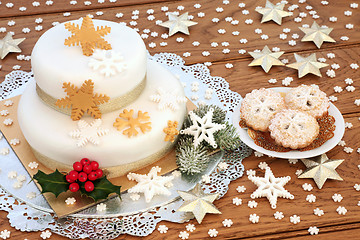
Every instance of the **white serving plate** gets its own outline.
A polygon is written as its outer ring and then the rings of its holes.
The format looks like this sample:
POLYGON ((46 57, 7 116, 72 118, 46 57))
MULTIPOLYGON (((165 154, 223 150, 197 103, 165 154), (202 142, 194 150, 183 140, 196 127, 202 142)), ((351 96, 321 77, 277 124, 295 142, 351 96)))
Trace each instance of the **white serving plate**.
MULTIPOLYGON (((335 118, 335 123, 336 129, 335 129, 333 138, 330 139, 321 146, 317 148, 307 151, 300 151, 294 150, 287 152, 281 152, 271 151, 263 148, 255 144, 254 140, 249 136, 247 132, 247 128, 240 128, 239 124, 240 118, 240 111, 241 101, 240 104, 237 106, 233 115, 233 123, 236 128, 241 140, 247 145, 254 150, 273 157, 289 159, 294 159, 309 158, 320 155, 329 151, 337 145, 342 138, 344 134, 345 128, 345 124, 344 119, 340 111, 336 108, 334 104, 330 103, 329 114, 335 118)), ((278 87, 274 88, 269 88, 277 92, 287 92, 292 88, 286 87, 278 87)))

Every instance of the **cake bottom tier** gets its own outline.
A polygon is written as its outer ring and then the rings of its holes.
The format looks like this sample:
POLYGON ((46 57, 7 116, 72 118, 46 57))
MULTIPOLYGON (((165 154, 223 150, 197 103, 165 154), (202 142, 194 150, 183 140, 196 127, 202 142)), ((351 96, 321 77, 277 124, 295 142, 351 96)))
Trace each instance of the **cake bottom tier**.
MULTIPOLYGON (((64 171, 72 170, 72 164, 84 158, 98 161, 100 165, 108 174, 109 178, 123 175, 130 171, 134 171, 155 162, 172 149, 174 143, 164 140, 166 135, 163 131, 167 126, 169 120, 178 122, 178 131, 182 125, 187 112, 185 103, 179 103, 179 109, 175 111, 169 108, 159 110, 158 103, 151 100, 149 96, 157 94, 160 87, 166 92, 171 92, 181 97, 185 96, 182 85, 174 75, 159 64, 148 60, 146 86, 138 99, 129 105, 122 109, 108 113, 102 115, 100 128, 110 130, 107 134, 99 137, 99 145, 89 142, 80 148, 77 144, 82 138, 72 138, 69 133, 79 129, 78 121, 72 121, 70 117, 53 109, 40 100, 37 95, 35 82, 29 83, 21 98, 18 109, 18 118, 21 129, 25 137, 32 149, 37 159, 51 169, 58 169, 64 171), (136 119, 138 111, 148 112, 151 124, 151 131, 143 133, 137 128, 138 134, 129 138, 112 125, 124 109, 133 110, 136 119)), ((90 124, 95 120, 91 117, 85 116, 81 119, 90 124)))

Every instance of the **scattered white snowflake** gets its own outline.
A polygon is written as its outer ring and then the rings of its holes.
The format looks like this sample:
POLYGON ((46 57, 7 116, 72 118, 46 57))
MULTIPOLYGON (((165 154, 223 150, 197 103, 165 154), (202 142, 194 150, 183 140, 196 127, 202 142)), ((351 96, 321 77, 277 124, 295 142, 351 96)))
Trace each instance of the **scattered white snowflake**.
POLYGON ((244 38, 243 38, 239 40, 240 43, 245 44, 249 41, 248 40, 244 38))
POLYGON ((255 28, 255 33, 257 34, 261 34, 262 33, 262 29, 257 28, 256 30, 255 28))
POLYGON ((255 158, 256 157, 260 157, 264 156, 264 154, 260 152, 256 151, 254 151, 255 158))
POLYGON ((315 226, 310 226, 308 230, 309 234, 312 235, 317 235, 319 233, 319 229, 315 226))
POLYGON ((246 190, 245 186, 239 186, 236 188, 237 192, 242 193, 244 193, 246 190))
POLYGON ((336 210, 339 215, 345 215, 347 213, 347 209, 345 207, 341 206, 339 206, 336 210))
POLYGON ((15 179, 17 176, 17 172, 15 171, 10 171, 8 174, 8 178, 11 179, 15 179))
POLYGON ((91 68, 96 71, 99 70, 101 74, 105 75, 105 77, 109 77, 122 72, 127 68, 127 64, 123 62, 124 59, 121 53, 117 52, 113 50, 106 50, 96 49, 90 59, 88 64, 90 68, 91 68))
POLYGON ((99 203, 101 204, 97 204, 96 209, 97 212, 102 212, 106 211, 107 207, 108 206, 104 203, 99 203))
POLYGON ((274 52, 279 52, 280 50, 280 48, 278 47, 273 47, 272 50, 274 52))
POLYGON ((206 174, 202 176, 202 180, 203 182, 208 184, 209 183, 211 182, 211 177, 208 175, 206 174))
POLYGON ((73 138, 78 139, 77 144, 78 147, 82 147, 86 145, 89 141, 90 142, 95 145, 101 144, 100 143, 100 137, 105 135, 109 133, 109 129, 105 129, 101 128, 102 120, 100 119, 95 119, 92 123, 88 124, 87 122, 83 120, 79 120, 77 124, 79 128, 75 130, 70 132, 69 135, 73 138))
POLYGON ((3 124, 7 126, 11 126, 13 124, 13 120, 10 118, 6 118, 3 122, 3 124))
POLYGON ((358 69, 359 67, 359 65, 355 63, 351 63, 350 66, 352 69, 358 69))
POLYGON ((329 2, 325 0, 321 1, 321 4, 326 6, 327 4, 328 6, 329 2))
POLYGON ((353 124, 349 122, 345 122, 345 128, 351 129, 353 126, 353 124))
POLYGON ((360 184, 356 184, 355 183, 354 188, 356 191, 360 191, 360 184))
POLYGON ((335 193, 332 197, 333 201, 336 202, 341 202, 343 198, 341 194, 339 194, 335 193))
POLYGON ((200 12, 196 15, 198 15, 198 17, 202 18, 203 16, 204 18, 205 14, 204 12, 200 12))
POLYGON ((167 233, 168 229, 169 228, 165 225, 159 225, 158 227, 158 231, 162 234, 167 233))
POLYGON ((189 52, 185 52, 184 54, 183 52, 183 57, 190 57, 191 55, 191 53, 189 52))
POLYGON ((276 211, 274 214, 274 218, 278 220, 280 220, 284 218, 284 216, 283 212, 276 211))
POLYGON ((9 107, 13 105, 15 103, 11 100, 8 100, 4 102, 4 106, 9 107))
POLYGON ((344 12, 344 15, 347 16, 351 16, 352 15, 352 11, 347 10, 347 11, 344 12))
POLYGON ((13 187, 14 189, 18 189, 22 187, 23 185, 23 183, 18 181, 17 181, 13 183, 13 187))
POLYGON ((214 134, 218 131, 225 128, 225 124, 221 124, 213 123, 212 120, 214 109, 210 108, 206 114, 201 118, 192 111, 189 112, 190 118, 192 122, 192 125, 188 128, 184 129, 179 132, 182 134, 193 135, 194 137, 194 141, 193 143, 196 148, 202 141, 205 141, 215 148, 217 147, 217 145, 214 138, 214 134))
POLYGON ((245 54, 246 52, 246 50, 245 49, 241 49, 237 51, 240 53, 238 54, 245 54))
POLYGON ((342 36, 339 38, 343 41, 348 41, 349 39, 350 38, 346 36, 342 36))
POLYGON ((288 159, 288 162, 291 164, 296 164, 298 161, 298 159, 288 159))
POLYGON ((0 233, 0 238, 5 239, 6 239, 10 238, 11 232, 5 229, 6 230, 2 230, 0 233))
POLYGON ((306 201, 307 201, 311 203, 315 202, 316 200, 316 196, 312 194, 308 195, 307 194, 306 201))
POLYGON ((302 187, 304 190, 305 191, 311 191, 313 189, 312 185, 308 183, 304 183, 302 186, 302 187))
POLYGON ((5 155, 9 154, 9 148, 5 147, 0 149, 0 153, 1 155, 5 155))
POLYGON ((43 231, 40 236, 42 239, 47 239, 51 237, 52 233, 48 230, 44 231, 43 231))
POLYGON ((186 226, 186 230, 190 232, 192 232, 196 230, 196 228, 194 224, 187 224, 186 226))
POLYGON ((263 170, 267 169, 265 168, 269 166, 268 165, 266 162, 260 162, 258 165, 259 168, 263 170))
POLYGON ((36 197, 36 193, 34 192, 28 192, 26 196, 28 199, 32 199, 36 197))
POLYGON ((296 169, 295 175, 299 176, 300 175, 303 173, 303 170, 299 169, 297 171, 296 169))
POLYGON ((326 71, 326 75, 330 77, 331 78, 337 77, 336 76, 336 74, 334 70, 333 69, 329 69, 326 71))
POLYGON ((255 208, 259 205, 258 204, 256 201, 252 200, 250 201, 248 201, 248 207, 251 208, 255 208))
POLYGON ((314 215, 319 216, 320 216, 324 215, 324 211, 318 208, 315 208, 313 212, 314 212, 314 215))
POLYGON ((172 174, 174 177, 175 178, 180 177, 181 176, 181 172, 178 170, 174 170, 172 173, 172 174))
POLYGON ((229 63, 228 63, 224 65, 226 66, 225 67, 228 69, 233 68, 233 64, 229 63))
POLYGON ((351 78, 347 78, 344 80, 346 84, 351 85, 349 84, 353 84, 353 80, 351 78))
POLYGON ((133 194, 129 194, 131 195, 129 196, 132 201, 138 201, 140 198, 140 194, 134 193, 133 194))
POLYGON ((293 216, 290 216, 290 222, 294 224, 298 224, 300 221, 300 216, 295 215, 291 215, 293 216))
POLYGON ((342 140, 340 141, 339 141, 338 145, 344 147, 346 144, 347 143, 343 140, 342 140))
POLYGON ((250 169, 246 171, 246 174, 249 176, 255 176, 256 172, 255 170, 251 169, 250 169))
POLYGON ((237 206, 241 205, 242 203, 242 199, 241 199, 237 197, 236 197, 232 199, 232 203, 237 206))
POLYGON ((68 197, 65 201, 65 202, 67 205, 71 205, 75 204, 76 200, 74 197, 68 197))
POLYGON ((357 3, 352 3, 351 2, 350 7, 354 9, 358 8, 359 4, 357 3))
POLYGON ((344 147, 343 151, 344 149, 344 153, 345 152, 349 154, 353 152, 353 149, 350 147, 344 147))
POLYGON ((295 40, 291 40, 287 43, 291 46, 295 46, 296 45, 296 41, 295 40))
POLYGON ((250 214, 249 219, 250 222, 254 223, 258 223, 259 222, 259 218, 261 218, 256 214, 250 214))
POLYGON ((229 165, 225 162, 222 162, 218 164, 219 169, 222 171, 226 170, 227 169, 229 165))
POLYGON ((265 171, 265 176, 263 177, 252 176, 248 176, 249 180, 250 180, 259 188, 254 192, 252 193, 250 197, 254 199, 255 198, 266 197, 269 201, 272 208, 274 209, 276 208, 277 198, 281 197, 289 199, 294 199, 294 196, 287 191, 284 187, 285 184, 291 179, 289 176, 276 178, 269 167, 267 167, 265 171))
POLYGON ((338 86, 335 86, 334 89, 335 92, 339 93, 343 91, 342 87, 338 86))
POLYGON ((209 229, 208 234, 210 237, 217 237, 218 233, 219 232, 215 229, 209 229))
POLYGON ((245 3, 241 2, 237 5, 241 8, 243 8, 247 5, 245 3))
POLYGON ((10 144, 14 146, 18 145, 19 143, 20 145, 20 140, 16 138, 14 138, 10 140, 10 144))
POLYGON ((230 219, 224 219, 222 222, 223 226, 226 227, 231 227, 233 225, 233 221, 230 219))
POLYGON ((158 176, 158 172, 160 172, 162 168, 156 167, 152 167, 152 168, 148 174, 143 174, 129 173, 127 176, 129 180, 134 180, 138 182, 137 185, 136 185, 128 190, 129 193, 144 193, 145 199, 146 202, 150 202, 152 198, 156 195, 164 195, 168 196, 172 194, 171 193, 166 187, 167 184, 171 182, 174 178, 174 176, 158 176))

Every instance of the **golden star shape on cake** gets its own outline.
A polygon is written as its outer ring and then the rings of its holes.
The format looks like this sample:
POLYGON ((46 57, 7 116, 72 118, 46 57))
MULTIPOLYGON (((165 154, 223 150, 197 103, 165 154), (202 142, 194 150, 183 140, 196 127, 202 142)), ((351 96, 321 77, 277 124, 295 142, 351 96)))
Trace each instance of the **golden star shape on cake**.
POLYGON ((151 200, 155 195, 164 195, 168 196, 172 194, 171 193, 167 188, 167 186, 171 186, 172 184, 171 182, 174 178, 174 176, 158 176, 158 174, 161 170, 161 168, 157 166, 156 167, 152 167, 149 173, 147 174, 143 174, 129 173, 127 176, 129 180, 134 180, 138 182, 138 184, 128 190, 129 193, 144 193, 145 200, 148 204, 151 200))
POLYGON ((345 159, 341 159, 333 160, 329 159, 326 154, 322 154, 322 155, 315 157, 307 159, 301 159, 301 160, 305 165, 308 168, 297 178, 313 178, 319 189, 321 189, 327 179, 330 179, 342 181, 343 180, 341 177, 335 170, 344 160, 345 159))
POLYGON ((173 122, 169 120, 167 126, 163 130, 166 135, 164 141, 167 141, 174 142, 175 138, 179 133, 178 129, 177 131, 178 122, 176 121, 173 122))
POLYGON ((289 176, 285 177, 280 177, 276 178, 269 167, 266 167, 265 171, 265 175, 264 177, 260 177, 249 175, 248 178, 250 180, 258 187, 255 192, 253 192, 250 196, 252 199, 264 197, 267 197, 271 205, 271 208, 275 209, 276 208, 277 200, 278 197, 281 197, 289 199, 294 199, 294 196, 285 189, 284 186, 287 182, 288 183, 291 178, 289 176))
POLYGON ((21 50, 18 46, 19 44, 25 40, 25 38, 14 39, 12 38, 12 34, 8 32, 4 38, 0 40, 0 58, 3 59, 4 59, 7 54, 13 52, 21 52, 21 50))
POLYGON ((334 29, 332 28, 321 27, 314 21, 311 27, 312 28, 308 28, 300 27, 298 28, 305 33, 305 35, 301 40, 302 42, 309 41, 313 41, 318 48, 320 48, 324 41, 325 42, 336 42, 334 39, 329 36, 330 32, 334 29))
POLYGON ((210 194, 205 194, 201 188, 201 184, 197 184, 193 189, 187 192, 183 191, 178 191, 178 192, 180 196, 184 201, 184 202, 177 211, 182 212, 192 212, 199 224, 200 224, 207 213, 217 214, 221 214, 221 212, 217 209, 213 203, 218 197, 220 193, 210 194))
POLYGON ((94 93, 94 84, 91 80, 87 80, 81 85, 80 89, 73 84, 69 83, 63 83, 63 87, 68 95, 64 98, 58 99, 56 102, 56 106, 66 108, 72 108, 71 113, 71 118, 75 121, 80 119, 86 112, 90 115, 95 118, 101 118, 101 113, 98 107, 98 105, 109 101, 110 98, 107 95, 103 94, 94 93))
POLYGON ((79 25, 72 23, 65 23, 65 28, 73 34, 65 40, 64 45, 69 46, 81 45, 84 56, 91 56, 93 53, 95 48, 98 48, 107 50, 112 49, 111 45, 105 40, 102 37, 111 32, 111 28, 107 26, 100 26, 95 29, 94 24, 91 18, 88 15, 83 19, 81 27, 79 25))
POLYGON ((143 134, 144 133, 151 130, 151 126, 150 117, 149 117, 147 112, 138 111, 138 116, 137 118, 133 117, 134 111, 132 108, 129 112, 126 108, 125 110, 124 108, 123 113, 118 114, 120 118, 116 118, 115 123, 114 121, 113 126, 119 131, 123 130, 124 128, 129 127, 123 131, 123 134, 128 136, 129 138, 138 134, 138 132, 136 128, 140 128, 143 134))
POLYGON ((168 16, 169 20, 158 25, 168 28, 169 28, 169 36, 171 36, 178 32, 181 32, 185 34, 189 35, 189 32, 188 27, 198 24, 195 22, 188 20, 188 12, 185 13, 178 17, 174 14, 173 13, 169 13, 168 16))
POLYGON ((280 25, 282 24, 282 19, 283 17, 287 17, 292 15, 292 13, 284 11, 283 8, 284 10, 285 3, 283 3, 276 5, 272 4, 271 2, 267 0, 264 8, 259 8, 254 10, 263 15, 261 22, 261 23, 269 21, 273 21, 280 25))
POLYGON ((261 52, 249 52, 249 54, 255 59, 247 66, 261 66, 266 73, 270 70, 272 66, 276 65, 281 66, 285 64, 283 63, 278 59, 284 52, 271 52, 267 45, 265 45, 265 46, 261 52))
POLYGON ((318 63, 315 52, 307 57, 303 57, 295 53, 294 54, 296 61, 295 63, 292 63, 285 66, 298 70, 298 77, 301 78, 309 73, 311 73, 317 76, 321 77, 320 68, 322 68, 328 66, 328 64, 319 62, 318 63))

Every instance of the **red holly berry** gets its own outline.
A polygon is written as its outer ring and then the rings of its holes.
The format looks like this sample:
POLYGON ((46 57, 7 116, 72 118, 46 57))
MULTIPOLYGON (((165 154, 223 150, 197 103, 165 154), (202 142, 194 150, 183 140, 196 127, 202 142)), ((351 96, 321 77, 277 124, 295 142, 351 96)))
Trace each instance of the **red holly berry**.
POLYGON ((70 171, 68 175, 72 181, 73 182, 77 180, 78 178, 79 173, 77 171, 73 170, 71 171, 70 171))
POLYGON ((96 180, 98 177, 97 173, 94 171, 90 172, 88 175, 88 179, 92 181, 96 180))
POLYGON ((101 178, 103 175, 103 171, 102 170, 98 168, 99 169, 95 169, 97 170, 95 171, 97 175, 98 178, 101 178))
POLYGON ((79 162, 75 162, 73 165, 73 169, 79 172, 81 172, 83 167, 83 165, 79 162))
POLYGON ((82 158, 84 159, 80 159, 82 160, 80 161, 83 166, 87 164, 90 164, 90 160, 87 158, 82 158))
POLYGON ((66 176, 66 181, 70 183, 72 183, 76 181, 77 180, 72 180, 69 174, 67 175, 66 176))
POLYGON ((99 165, 97 161, 91 161, 92 170, 94 171, 98 169, 99 167, 99 165))
POLYGON ((84 172, 80 172, 78 176, 78 180, 81 182, 83 182, 87 181, 87 177, 88 177, 86 173, 84 172))
POLYGON ((77 192, 79 189, 79 184, 77 183, 71 183, 69 186, 69 190, 72 192, 77 192))
POLYGON ((92 170, 93 170, 91 165, 89 164, 85 164, 83 167, 83 171, 88 174, 90 174, 92 170))
POLYGON ((94 190, 94 186, 93 182, 89 181, 88 180, 85 184, 85 186, 84 186, 86 191, 89 192, 93 191, 94 190))

